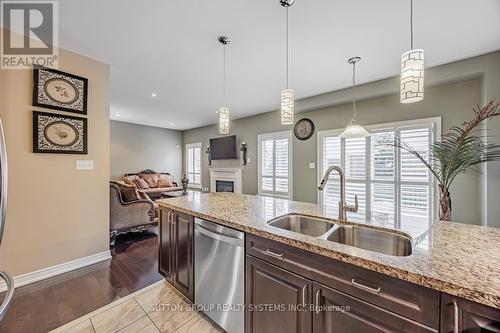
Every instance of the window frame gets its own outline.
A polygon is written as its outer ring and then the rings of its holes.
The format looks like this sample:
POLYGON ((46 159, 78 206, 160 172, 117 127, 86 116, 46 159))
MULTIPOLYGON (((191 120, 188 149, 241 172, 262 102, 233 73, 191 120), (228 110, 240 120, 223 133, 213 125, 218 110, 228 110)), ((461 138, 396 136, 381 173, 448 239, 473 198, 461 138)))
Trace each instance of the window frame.
MULTIPOLYGON (((202 188, 203 180, 203 163, 202 146, 202 142, 198 142, 194 143, 190 143, 185 145, 186 152, 185 155, 185 173, 188 177, 189 179, 189 174, 190 174, 188 169, 189 161, 189 149, 193 148, 194 149, 199 148, 200 150, 200 182, 199 184, 195 183, 194 184, 190 182, 188 185, 188 188, 200 189, 202 188)), ((197 173, 193 173, 191 174, 195 174, 197 173)))
MULTIPOLYGON (((259 134, 257 138, 258 152, 257 158, 258 168, 258 195, 263 196, 267 196, 280 198, 293 199, 293 137, 291 131, 282 131, 278 132, 274 132, 259 134), (271 137, 274 141, 278 139, 286 138, 289 142, 288 147, 288 192, 285 196, 282 192, 276 192, 262 191, 262 176, 261 155, 262 151, 261 146, 262 141, 269 140, 271 137)), ((275 164, 274 162, 273 171, 273 187, 275 187, 276 177, 275 175, 276 171, 275 164)), ((275 152, 275 144, 274 148, 273 159, 275 152)))
MULTIPOLYGON (((395 158, 397 166, 394 171, 394 177, 392 181, 382 180, 373 180, 371 173, 372 156, 371 151, 371 140, 366 140, 366 147, 365 151, 369 158, 366 162, 366 178, 363 180, 356 180, 350 179, 346 181, 366 184, 365 220, 367 219, 371 210, 371 188, 372 184, 395 184, 394 198, 395 214, 394 220, 395 227, 401 227, 401 209, 400 205, 401 195, 400 186, 406 184, 411 185, 412 181, 401 181, 400 168, 401 163, 400 156, 400 149, 395 149, 395 158)), ((441 137, 441 129, 442 117, 431 117, 412 120, 376 124, 363 126, 371 134, 375 132, 394 128, 396 137, 400 137, 400 130, 403 128, 430 128, 429 144, 432 144, 436 139, 441 137)), ((326 170, 322 170, 323 166, 323 155, 322 142, 324 138, 338 136, 345 128, 339 129, 323 130, 317 132, 317 183, 322 177, 326 170)), ((430 200, 429 219, 429 225, 438 218, 438 199, 436 181, 429 170, 429 196, 430 200)), ((341 167, 345 171, 345 141, 341 143, 341 167)), ((321 191, 317 191, 317 200, 318 204, 323 205, 323 196, 321 191)), ((422 184, 420 181, 416 183, 422 184)))

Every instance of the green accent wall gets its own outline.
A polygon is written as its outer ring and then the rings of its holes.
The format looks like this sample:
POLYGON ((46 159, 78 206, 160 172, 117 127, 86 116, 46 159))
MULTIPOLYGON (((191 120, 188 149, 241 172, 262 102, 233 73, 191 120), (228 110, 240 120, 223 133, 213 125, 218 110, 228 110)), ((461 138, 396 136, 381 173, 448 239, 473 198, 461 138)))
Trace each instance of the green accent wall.
MULTIPOLYGON (((450 126, 456 125, 473 117, 472 107, 496 96, 500 97, 500 52, 492 53, 431 68, 426 70, 426 87, 424 100, 418 103, 404 105, 399 103, 399 77, 394 77, 361 85, 358 90, 358 124, 367 125, 440 116, 442 120, 442 133, 446 132, 450 126)), ((484 173, 480 175, 473 173, 465 175, 458 180, 452 191, 454 221, 495 226, 500 226, 500 205, 494 205, 495 198, 500 197, 500 161, 483 167, 484 173)), ((256 194, 258 190, 257 173, 257 135, 263 133, 292 130, 292 126, 281 126, 279 111, 273 111, 231 121, 230 134, 237 134, 238 142, 247 141, 250 162, 244 168, 240 160, 213 161, 212 167, 243 167, 243 193, 256 194)), ((303 99, 296 102, 296 120, 306 117, 314 121, 317 130, 343 128, 352 116, 352 89, 344 89, 303 99)), ((293 199, 298 201, 317 202, 317 135, 306 141, 293 140, 293 199), (316 168, 310 169, 309 162, 315 162, 316 168)), ((188 143, 202 142, 204 147, 209 144, 209 139, 220 136, 215 125, 183 131, 183 146, 188 143)), ((203 153, 203 187, 209 187, 209 173, 207 156, 203 153)), ((500 118, 488 123, 489 132, 500 136, 500 118)))

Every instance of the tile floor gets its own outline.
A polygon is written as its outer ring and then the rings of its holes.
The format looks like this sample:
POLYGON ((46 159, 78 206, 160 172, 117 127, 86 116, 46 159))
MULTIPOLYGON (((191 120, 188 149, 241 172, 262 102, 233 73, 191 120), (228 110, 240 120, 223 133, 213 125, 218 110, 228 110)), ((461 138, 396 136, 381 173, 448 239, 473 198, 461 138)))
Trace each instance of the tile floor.
POLYGON ((147 333, 220 333, 225 332, 213 323, 203 315, 188 309, 191 303, 187 300, 165 281, 161 281, 106 306, 52 331, 52 333, 110 333, 114 332, 125 333, 136 333, 140 332, 147 333))

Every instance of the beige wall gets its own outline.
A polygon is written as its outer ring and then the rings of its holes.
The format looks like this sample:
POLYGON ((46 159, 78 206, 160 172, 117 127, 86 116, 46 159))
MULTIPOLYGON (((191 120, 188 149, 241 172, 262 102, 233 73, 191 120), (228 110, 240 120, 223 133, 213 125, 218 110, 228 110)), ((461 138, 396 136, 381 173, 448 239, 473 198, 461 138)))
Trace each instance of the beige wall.
MULTIPOLYGON (((400 104, 398 95, 371 99, 360 102, 358 106, 358 122, 365 125, 432 117, 441 116, 443 130, 467 120, 473 116, 471 107, 479 103, 480 95, 480 83, 478 79, 427 89, 424 101, 419 103, 408 105, 400 104)), ((251 161, 243 170, 243 193, 256 194, 258 190, 257 177, 257 134, 276 131, 291 130, 291 126, 280 126, 279 112, 271 112, 233 121, 231 125, 231 134, 236 134, 240 143, 245 140, 248 144, 248 154, 251 161)), ((317 202, 317 169, 309 169, 309 162, 317 163, 317 133, 307 141, 301 141, 294 138, 293 145, 293 200, 311 202, 317 202)), ((480 188, 479 176, 472 174, 458 180, 453 191, 454 209, 454 220, 479 224, 480 206, 478 199, 480 188)), ((315 123, 317 131, 342 128, 352 116, 352 105, 345 104, 340 106, 325 108, 320 110, 301 113, 296 118, 308 117, 315 123)), ((204 146, 208 144, 210 138, 218 136, 216 126, 209 126, 183 132, 184 144, 195 142, 203 142, 204 146)), ((203 180, 204 186, 209 186, 209 179, 206 154, 204 154, 203 173, 203 180)), ((213 161, 212 166, 236 166, 241 165, 241 161, 213 161)))
POLYGON ((88 103, 88 155, 38 154, 32 153, 32 110, 40 110, 68 115, 71 113, 57 112, 31 106, 32 86, 32 70, 0 70, 0 112, 5 128, 9 167, 9 198, 5 233, 0 251, 1 267, 15 276, 95 254, 108 250, 109 210, 109 90, 110 70, 108 65, 86 57, 60 49, 59 54, 59 69, 74 74, 88 78, 89 82, 88 103), (75 171, 75 163, 76 159, 89 159, 94 161, 94 170, 86 171, 75 171))
POLYGON ((111 121, 110 135, 111 133, 110 148, 111 163, 110 174, 112 179, 119 179, 126 173, 131 173, 140 171, 146 169, 152 169, 159 172, 167 172, 172 174, 177 181, 180 181, 181 176, 182 140, 182 135, 181 131, 115 121, 111 121))

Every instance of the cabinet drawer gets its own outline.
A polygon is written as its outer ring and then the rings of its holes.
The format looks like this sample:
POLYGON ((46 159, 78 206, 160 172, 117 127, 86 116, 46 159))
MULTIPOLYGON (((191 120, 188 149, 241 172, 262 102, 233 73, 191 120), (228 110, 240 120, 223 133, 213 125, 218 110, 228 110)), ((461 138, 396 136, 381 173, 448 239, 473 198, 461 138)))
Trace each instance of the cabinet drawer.
POLYGON ((315 283, 313 289, 313 293, 315 300, 315 311, 313 317, 313 321, 314 333, 340 333, 349 332, 392 333, 426 333, 437 332, 437 330, 427 327, 388 311, 369 303, 344 293, 315 283))
POLYGON ((248 234, 246 246, 247 253, 320 283, 378 306, 430 327, 438 329, 439 324, 439 292, 411 283, 394 278, 333 259, 329 258, 273 241, 248 234))

